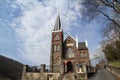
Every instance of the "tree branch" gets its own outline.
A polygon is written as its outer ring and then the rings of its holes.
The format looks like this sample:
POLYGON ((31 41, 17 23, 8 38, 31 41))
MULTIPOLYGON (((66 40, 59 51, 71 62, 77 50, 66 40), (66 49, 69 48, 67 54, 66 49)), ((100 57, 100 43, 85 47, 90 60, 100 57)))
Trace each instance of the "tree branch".
POLYGON ((117 26, 120 28, 120 25, 119 24, 115 22, 116 21, 110 18, 110 17, 100 10, 98 10, 99 12, 103 14, 106 18, 112 22, 117 26))
MULTIPOLYGON (((95 3, 88 0, 87 3, 92 6, 94 6, 92 7, 96 9, 94 11, 101 13, 103 15, 109 20, 113 23, 118 27, 120 28, 120 24, 119 24, 113 19, 109 17, 110 16, 106 14, 98 8, 100 7, 98 6, 102 6, 98 4, 100 3, 96 4, 95 3)), ((118 9, 117 11, 114 5, 114 4, 113 0, 111 3, 109 0, 99 0, 107 7, 109 7, 114 9, 114 13, 115 11, 118 15, 120 12, 118 12, 118 9)), ((90 9, 90 11, 91 11, 91 10, 90 9)))
POLYGON ((114 2, 115 2, 118 3, 120 3, 116 0, 113 1, 113 2, 109 2, 108 0, 103 1, 105 0, 101 0, 101 1, 104 5, 113 9, 116 13, 120 14, 120 11, 118 10, 117 9, 114 2))
POLYGON ((108 0, 103 1, 105 0, 101 0, 101 1, 104 5, 112 8, 113 7, 113 3, 108 1, 108 0))

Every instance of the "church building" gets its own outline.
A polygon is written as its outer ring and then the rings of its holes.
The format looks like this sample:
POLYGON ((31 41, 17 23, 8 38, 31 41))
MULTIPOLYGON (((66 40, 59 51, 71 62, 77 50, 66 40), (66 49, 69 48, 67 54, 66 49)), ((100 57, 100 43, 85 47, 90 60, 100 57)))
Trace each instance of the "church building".
POLYGON ((56 19, 55 26, 54 25, 54 30, 52 32, 51 48, 50 64, 51 68, 50 68, 52 72, 61 72, 63 70, 64 73, 65 72, 77 72, 77 68, 79 65, 79 67, 81 66, 82 68, 82 64, 85 63, 86 65, 90 65, 90 62, 88 48, 87 41, 85 42, 78 42, 78 40, 73 38, 71 35, 67 35, 69 36, 65 39, 64 38, 64 33, 61 27, 61 25, 60 16, 58 15, 56 19), (63 68, 61 67, 59 66, 63 66, 63 68))
POLYGON ((70 35, 65 39, 64 38, 64 33, 61 27, 61 25, 60 16, 58 15, 56 19, 54 28, 52 32, 51 43, 51 47, 50 60, 50 64, 49 69, 51 70, 46 69, 46 65, 45 64, 41 64, 41 66, 37 67, 39 66, 30 67, 27 65, 26 65, 23 67, 22 80, 87 80, 88 78, 87 79, 88 68, 90 65, 90 63, 89 54, 87 41, 83 42, 78 42, 77 37, 76 39, 74 38, 70 35))

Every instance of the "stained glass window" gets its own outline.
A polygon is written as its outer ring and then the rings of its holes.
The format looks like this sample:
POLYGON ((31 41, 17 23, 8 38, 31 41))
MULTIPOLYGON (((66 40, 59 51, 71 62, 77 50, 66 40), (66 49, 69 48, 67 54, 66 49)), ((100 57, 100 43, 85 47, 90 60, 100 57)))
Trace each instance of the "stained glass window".
POLYGON ((74 57, 74 53, 73 49, 69 48, 68 47, 66 54, 66 58, 73 58, 74 57))

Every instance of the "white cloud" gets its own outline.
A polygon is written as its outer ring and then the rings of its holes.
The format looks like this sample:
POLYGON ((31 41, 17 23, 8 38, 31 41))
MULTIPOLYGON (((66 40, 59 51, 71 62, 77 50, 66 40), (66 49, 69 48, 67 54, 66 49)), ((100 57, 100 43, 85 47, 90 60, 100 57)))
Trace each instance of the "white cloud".
MULTIPOLYGON (((78 15, 81 19, 81 15, 79 11, 79 10, 83 8, 80 3, 79 0, 49 0, 41 1, 41 2, 37 0, 16 0, 15 5, 19 6, 21 10, 22 15, 18 17, 17 18, 13 23, 14 26, 16 26, 18 22, 19 23, 19 27, 14 27, 15 30, 18 36, 19 46, 20 44, 21 48, 20 50, 22 53, 23 58, 29 61, 31 61, 31 64, 38 64, 36 65, 43 63, 49 64, 50 55, 51 37, 51 31, 54 25, 57 14, 59 12, 61 18, 62 26, 66 32, 71 30, 70 27, 73 24, 75 24, 79 26, 80 25, 76 22, 77 23, 71 23, 74 21, 78 19, 78 15)), ((14 5, 13 7, 15 7, 14 5)))

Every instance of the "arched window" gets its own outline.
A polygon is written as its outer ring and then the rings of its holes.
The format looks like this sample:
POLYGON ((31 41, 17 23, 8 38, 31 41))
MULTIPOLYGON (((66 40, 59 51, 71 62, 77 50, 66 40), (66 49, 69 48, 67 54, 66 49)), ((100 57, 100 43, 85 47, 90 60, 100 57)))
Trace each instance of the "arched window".
POLYGON ((56 35, 54 40, 60 40, 60 39, 59 35, 56 35))
POLYGON ((57 51, 60 51, 60 45, 57 45, 57 51))
POLYGON ((54 45, 54 51, 58 50, 56 49, 56 45, 54 45))
POLYGON ((74 57, 74 53, 73 49, 69 48, 68 47, 66 54, 66 58, 73 58, 74 57))

